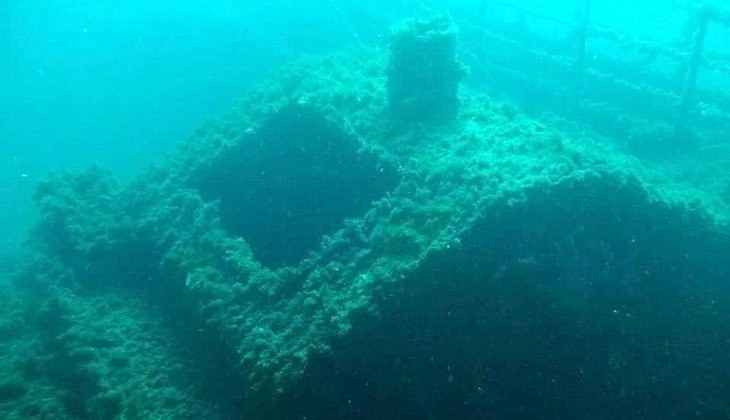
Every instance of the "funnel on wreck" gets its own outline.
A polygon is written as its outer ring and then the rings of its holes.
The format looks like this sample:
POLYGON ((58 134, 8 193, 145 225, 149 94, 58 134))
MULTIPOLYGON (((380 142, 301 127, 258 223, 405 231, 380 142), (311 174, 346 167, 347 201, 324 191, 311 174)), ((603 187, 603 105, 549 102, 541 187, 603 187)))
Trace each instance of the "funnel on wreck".
POLYGON ((141 414, 162 418, 502 418, 575 417, 587 410, 620 417, 651 400, 650 413, 727 414, 728 373, 730 345, 727 341, 730 288, 727 284, 730 250, 723 208, 711 206, 701 191, 689 188, 584 134, 563 132, 458 84, 465 76, 453 50, 454 31, 441 23, 412 21, 398 30, 396 53, 427 59, 432 51, 406 49, 433 46, 448 74, 410 78, 413 68, 376 50, 344 52, 293 64, 248 94, 222 120, 204 124, 166 161, 123 186, 98 169, 53 177, 39 186, 36 197, 41 217, 31 239, 39 255, 17 283, 17 288, 34 290, 39 331, 31 362, 18 357, 25 372, 36 372, 15 401, 22 410, 129 418, 141 414), (65 377, 83 385, 58 391, 65 377), (433 118, 414 118, 447 102, 448 109, 433 109, 433 118), (47 374, 36 373, 59 361, 63 364, 47 374), (32 397, 49 393, 44 407, 32 397))

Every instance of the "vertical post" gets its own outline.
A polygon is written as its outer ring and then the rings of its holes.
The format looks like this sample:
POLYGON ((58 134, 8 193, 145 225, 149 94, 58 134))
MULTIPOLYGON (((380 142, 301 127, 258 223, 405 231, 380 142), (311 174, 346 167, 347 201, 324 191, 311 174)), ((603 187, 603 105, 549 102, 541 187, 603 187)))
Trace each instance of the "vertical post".
POLYGON ((479 3, 477 11, 477 15, 479 19, 479 21, 482 21, 487 15, 487 13, 490 9, 490 5, 491 1, 489 0, 484 0, 479 3))
POLYGON ((516 12, 515 19, 515 28, 516 32, 515 37, 517 39, 525 45, 527 45, 530 40, 528 36, 527 21, 527 14, 523 9, 516 8, 515 11, 516 12))
POLYGON ((491 13, 491 4, 492 0, 484 0, 480 2, 479 7, 477 12, 478 20, 482 25, 482 30, 480 36, 481 38, 478 45, 479 51, 478 50, 480 60, 484 58, 488 53, 488 47, 489 41, 487 34, 489 30, 488 26, 492 24, 493 22, 489 20, 489 13, 491 13))
POLYGON ((578 74, 582 74, 585 66, 586 42, 587 44, 589 18, 590 12, 590 0, 577 0, 576 5, 576 27, 575 31, 576 53, 575 69, 578 74))
POLYGON ((706 36, 709 19, 708 13, 701 8, 698 12, 697 25, 692 42, 692 46, 687 64, 687 70, 684 81, 679 112, 676 129, 678 134, 684 134, 688 124, 689 120, 696 88, 698 69, 701 62, 704 42, 706 36))
POLYGON ((389 61, 387 71, 387 85, 388 108, 392 116, 405 121, 418 122, 434 122, 438 120, 451 120, 457 116, 459 104, 458 92, 460 83, 466 75, 466 68, 457 58, 457 29, 452 21, 444 16, 438 16, 428 19, 411 19, 400 22, 392 28, 389 61))

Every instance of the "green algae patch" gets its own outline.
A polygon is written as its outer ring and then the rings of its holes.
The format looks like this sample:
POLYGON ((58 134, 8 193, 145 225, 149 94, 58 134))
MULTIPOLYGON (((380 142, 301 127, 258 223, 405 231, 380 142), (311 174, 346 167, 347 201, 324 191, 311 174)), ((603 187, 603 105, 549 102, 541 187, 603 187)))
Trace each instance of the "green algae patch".
POLYGON ((22 383, 23 382, 18 380, 14 381, 5 379, 7 380, 0 382, 0 403, 6 403, 11 402, 18 399, 24 395, 28 391, 22 383))

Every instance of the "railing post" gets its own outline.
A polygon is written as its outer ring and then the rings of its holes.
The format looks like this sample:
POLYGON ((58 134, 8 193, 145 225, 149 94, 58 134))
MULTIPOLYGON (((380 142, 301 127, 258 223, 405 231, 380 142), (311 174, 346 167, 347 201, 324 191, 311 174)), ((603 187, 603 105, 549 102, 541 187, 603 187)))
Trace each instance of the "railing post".
POLYGON ((590 0, 577 0, 576 5, 576 26, 575 30, 576 56, 575 66, 577 74, 582 74, 584 70, 585 64, 586 46, 588 34, 588 30, 590 11, 590 0))
POLYGON ((703 9, 698 9, 698 15, 697 26, 694 32, 694 36, 692 40, 691 50, 688 59, 686 72, 681 96, 681 100, 677 123, 676 130, 679 135, 685 134, 689 123, 696 89, 698 70, 702 60, 703 49, 706 36, 709 19, 708 13, 703 9))

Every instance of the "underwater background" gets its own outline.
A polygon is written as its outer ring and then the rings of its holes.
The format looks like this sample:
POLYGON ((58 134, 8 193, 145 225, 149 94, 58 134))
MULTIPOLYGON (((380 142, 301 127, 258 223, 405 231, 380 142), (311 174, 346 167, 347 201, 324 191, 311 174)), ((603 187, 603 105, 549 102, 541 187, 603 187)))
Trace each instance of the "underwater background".
POLYGON ((659 0, 269 1, 49 1, 0 3, 0 300, 0 417, 113 419, 176 418, 349 419, 412 418, 639 419, 730 418, 730 137, 730 3, 720 0, 659 0))
MULTIPOLYGON (((239 95, 274 67, 300 56, 359 45, 386 45, 390 25, 399 18, 444 12, 472 22, 473 11, 483 6, 477 1, 379 2, 316 1, 303 4, 294 1, 252 2, 218 1, 214 3, 190 0, 171 5, 166 2, 130 2, 123 6, 110 2, 6 2, 1 6, 3 54, 0 138, 4 162, 1 169, 2 212, 5 246, 12 246, 22 239, 35 214, 29 198, 34 185, 50 171, 84 167, 95 162, 128 177, 161 157, 206 117, 218 114, 239 95)), ((673 42, 681 36, 691 1, 593 2, 591 20, 644 39, 673 42)), ((575 1, 520 1, 516 3, 568 20, 574 15, 575 1)), ((723 49, 723 34, 710 34, 717 47, 723 49)), ((463 45, 466 49, 479 49, 479 44, 463 45)))

